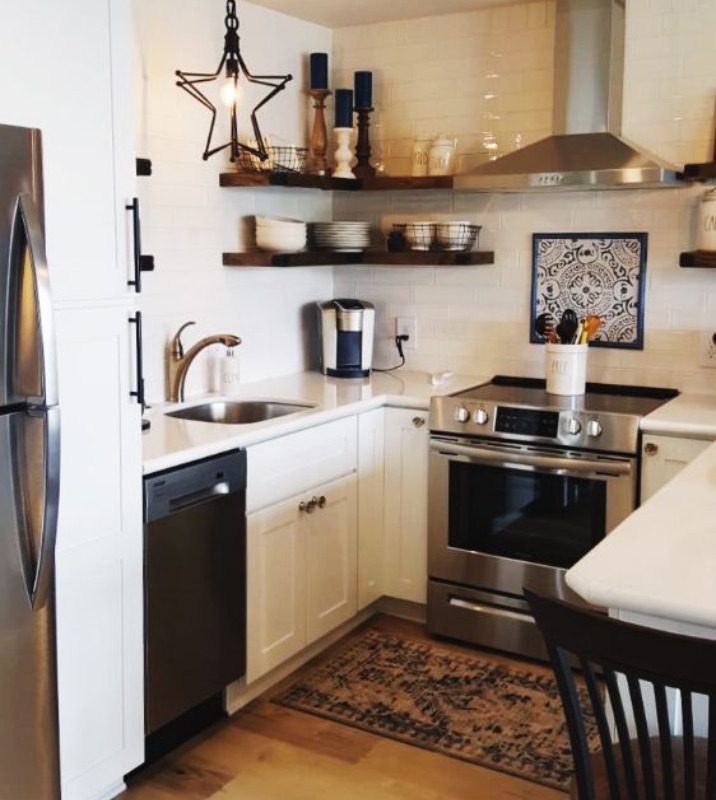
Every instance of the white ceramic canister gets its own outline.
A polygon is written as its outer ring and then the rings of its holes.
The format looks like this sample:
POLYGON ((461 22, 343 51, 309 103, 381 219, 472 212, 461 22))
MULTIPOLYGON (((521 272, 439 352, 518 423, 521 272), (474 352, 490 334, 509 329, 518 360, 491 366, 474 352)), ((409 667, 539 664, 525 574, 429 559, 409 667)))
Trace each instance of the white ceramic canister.
POLYGON ((699 220, 697 240, 697 249, 701 251, 716 252, 716 189, 711 189, 702 196, 699 209, 699 220))
POLYGON ((412 152, 412 177, 423 177, 428 175, 428 165, 429 153, 431 145, 431 140, 424 138, 420 138, 414 141, 412 152))
POLYGON ((429 151, 428 164, 428 174, 432 176, 437 176, 452 175, 454 171, 457 144, 457 140, 441 133, 432 143, 429 151))
POLYGON ((553 344, 547 343, 545 347, 545 357, 546 391, 551 394, 574 396, 574 395, 584 395, 586 388, 588 344, 575 345, 553 344))

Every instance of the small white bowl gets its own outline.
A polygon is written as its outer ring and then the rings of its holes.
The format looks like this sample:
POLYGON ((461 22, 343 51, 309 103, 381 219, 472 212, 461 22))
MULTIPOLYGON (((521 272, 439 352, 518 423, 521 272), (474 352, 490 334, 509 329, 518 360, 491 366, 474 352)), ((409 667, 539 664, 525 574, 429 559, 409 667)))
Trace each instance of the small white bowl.
POLYGON ((436 223, 432 222, 409 222, 405 224, 404 235, 407 242, 411 250, 418 251, 429 251, 435 241, 436 223))

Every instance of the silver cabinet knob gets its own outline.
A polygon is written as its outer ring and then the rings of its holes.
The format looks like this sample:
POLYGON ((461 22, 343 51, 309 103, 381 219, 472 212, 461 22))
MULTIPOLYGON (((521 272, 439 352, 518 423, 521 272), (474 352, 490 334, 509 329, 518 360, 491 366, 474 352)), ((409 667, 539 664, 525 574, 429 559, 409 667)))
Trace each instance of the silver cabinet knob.
POLYGON ((425 425, 426 421, 424 417, 421 417, 417 416, 412 419, 412 423, 414 427, 419 428, 423 427, 425 425))
POLYGON ((455 421, 461 423, 465 423, 469 421, 470 417, 470 410, 463 406, 459 406, 455 411, 454 416, 455 421))
POLYGON ((567 432, 571 435, 576 435, 580 433, 582 429, 582 426, 580 422, 577 418, 571 418, 567 424, 567 432))
POLYGON ((302 501, 299 505, 299 511, 304 512, 308 514, 312 514, 315 510, 318 504, 318 500, 315 496, 311 500, 307 501, 302 501))
POLYGON ((473 420, 476 424, 480 425, 484 425, 488 422, 489 418, 489 413, 483 408, 478 408, 474 413, 473 420))
POLYGON ((603 429, 601 423, 597 420, 590 420, 587 424, 587 435, 590 437, 597 438, 602 435, 603 429))
POLYGON ((659 450, 658 444, 651 443, 647 443, 644 448, 644 451, 647 456, 654 456, 658 454, 659 450))

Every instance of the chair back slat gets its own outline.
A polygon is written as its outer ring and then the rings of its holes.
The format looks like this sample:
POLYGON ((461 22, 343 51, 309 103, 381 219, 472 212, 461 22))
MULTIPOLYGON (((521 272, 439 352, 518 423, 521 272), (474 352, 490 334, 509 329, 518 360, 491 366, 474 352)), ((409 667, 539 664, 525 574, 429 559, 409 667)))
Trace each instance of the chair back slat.
POLYGON ((640 680, 630 675, 626 675, 627 682, 637 734, 637 739, 642 771, 643 786, 646 800, 656 800, 655 780, 649 732, 640 680))
POLYGON ((687 691, 681 691, 682 738, 683 744, 684 784, 684 800, 696 800, 695 787, 695 772, 696 768, 695 757, 692 694, 687 691))
POLYGON ((708 738, 707 753, 706 776, 706 800, 716 800, 716 692, 708 694, 708 738))
POLYGON ((596 800, 590 755, 582 711, 576 686, 572 678, 569 655, 564 650, 552 649, 550 655, 554 668, 557 684, 562 698, 567 698, 567 702, 563 702, 567 726, 573 753, 576 780, 580 800, 596 800))
POLYGON ((590 610, 525 590, 525 596, 544 636, 552 660, 563 705, 575 763, 577 800, 716 800, 716 642, 622 622, 590 610), (588 696, 603 753, 590 754, 577 680, 588 692, 581 691, 581 702, 588 696), (701 719, 699 715, 699 737, 695 736, 694 695, 708 697, 708 738, 701 733, 701 719), (571 665, 580 664, 584 676, 577 676, 571 665), (613 725, 605 708, 606 702, 611 706, 613 725), (605 692, 595 667, 603 673, 605 692), (683 731, 677 731, 680 708, 683 731), (672 691, 677 705, 669 708, 672 691))
POLYGON ((657 716, 661 763, 663 796, 664 800, 675 800, 675 790, 672 745, 672 733, 665 686, 661 683, 655 683, 653 687, 657 716))
POLYGON ((630 740, 629 729, 621 693, 619 689, 616 676, 613 671, 605 669, 604 673, 608 696, 615 722, 622 764, 625 776, 629 800, 639 797, 636 772, 630 740))
POLYGON ((619 787, 619 780, 616 763, 611 745, 611 737, 609 725, 594 670, 591 664, 584 659, 580 659, 580 664, 585 680, 593 713, 596 721, 605 763, 610 796, 610 800, 621 800, 621 793, 619 787))

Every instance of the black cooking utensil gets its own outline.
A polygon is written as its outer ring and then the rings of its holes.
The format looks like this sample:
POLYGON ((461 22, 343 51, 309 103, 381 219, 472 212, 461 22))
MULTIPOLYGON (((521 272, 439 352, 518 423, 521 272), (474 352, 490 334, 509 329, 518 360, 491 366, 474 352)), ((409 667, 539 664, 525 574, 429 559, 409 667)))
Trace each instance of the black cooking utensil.
POLYGON ((562 344, 571 344, 576 334, 579 324, 578 318, 575 312, 571 309, 566 309, 563 313, 561 320, 556 329, 557 333, 562 344))
POLYGON ((545 341, 549 340, 551 332, 554 330, 554 320, 550 313, 544 312, 537 317, 535 321, 534 328, 535 332, 545 341))

